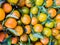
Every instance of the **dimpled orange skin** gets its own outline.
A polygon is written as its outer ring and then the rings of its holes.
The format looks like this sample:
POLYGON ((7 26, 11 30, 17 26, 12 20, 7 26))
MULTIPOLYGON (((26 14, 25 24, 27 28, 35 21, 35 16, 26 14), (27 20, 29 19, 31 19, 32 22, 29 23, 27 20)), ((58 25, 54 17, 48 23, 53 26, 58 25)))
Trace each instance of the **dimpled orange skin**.
POLYGON ((11 12, 12 8, 12 7, 9 3, 5 3, 3 6, 3 10, 7 13, 11 12))
POLYGON ((56 19, 57 24, 59 21, 60 23, 60 14, 58 14, 55 19, 56 19))
POLYGON ((16 17, 20 18, 20 14, 18 10, 14 10, 13 13, 13 15, 18 16, 16 17))
POLYGON ((40 24, 36 24, 35 26, 34 24, 34 31, 37 32, 42 32, 43 28, 44 27, 40 24))
POLYGON ((20 38, 20 41, 25 42, 27 42, 28 38, 27 34, 23 34, 20 38))
POLYGON ((51 16, 51 18, 54 18, 56 15, 57 14, 56 9, 52 8, 48 10, 48 12, 51 16))
POLYGON ((50 40, 46 37, 45 37, 39 41, 43 42, 41 43, 47 45, 49 41, 50 40))
POLYGON ((15 28, 17 24, 17 21, 13 18, 8 18, 6 22, 5 21, 5 26, 9 28, 15 28))
POLYGON ((56 5, 59 6, 60 6, 60 0, 56 0, 56 5))
POLYGON ((52 35, 55 36, 59 34, 59 30, 55 28, 53 28, 52 31, 52 35))
POLYGON ((29 15, 25 14, 21 19, 22 23, 25 24, 30 24, 30 22, 31 20, 29 15))
POLYGON ((46 0, 46 7, 48 7, 52 6, 53 2, 53 0, 46 0))
POLYGON ((12 44, 16 44, 18 41, 17 37, 12 37, 12 44))
POLYGON ((35 45, 44 45, 40 42, 36 42, 35 45))
POLYGON ((26 32, 26 34, 30 34, 31 32, 31 27, 28 25, 25 26, 26 32))
POLYGON ((36 17, 32 17, 31 25, 32 23, 32 25, 36 25, 38 22, 37 18, 36 17))
POLYGON ((5 16, 5 13, 3 9, 1 7, 0 10, 0 21, 4 20, 5 16))
POLYGON ((16 26, 16 28, 15 29, 18 34, 21 35, 23 34, 23 28, 20 26, 16 26))

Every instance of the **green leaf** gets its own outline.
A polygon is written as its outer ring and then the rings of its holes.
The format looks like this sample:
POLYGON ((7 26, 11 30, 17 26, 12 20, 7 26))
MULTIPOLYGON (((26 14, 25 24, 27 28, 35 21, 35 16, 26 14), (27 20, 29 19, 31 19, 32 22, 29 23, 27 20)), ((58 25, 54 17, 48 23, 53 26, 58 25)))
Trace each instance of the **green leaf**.
POLYGON ((8 45, 11 45, 11 39, 8 40, 8 45))
POLYGON ((19 45, 28 45, 26 43, 20 42, 19 41, 19 45))
POLYGON ((30 11, 30 16, 32 19, 33 16, 31 12, 30 11))
POLYGON ((16 19, 20 19, 18 17, 12 14, 9 14, 5 17, 7 18, 11 17, 16 19))
POLYGON ((9 35, 8 38, 7 38, 2 42, 4 43, 8 41, 12 36, 13 35, 9 35))
POLYGON ((42 34, 40 33, 34 33, 33 36, 37 38, 42 38, 40 39, 44 38, 42 34))
POLYGON ((28 45, 32 44, 31 43, 31 41, 29 37, 28 38, 28 45))
POLYGON ((20 36, 16 31, 10 28, 7 28, 7 30, 8 30, 13 34, 17 36, 20 36))

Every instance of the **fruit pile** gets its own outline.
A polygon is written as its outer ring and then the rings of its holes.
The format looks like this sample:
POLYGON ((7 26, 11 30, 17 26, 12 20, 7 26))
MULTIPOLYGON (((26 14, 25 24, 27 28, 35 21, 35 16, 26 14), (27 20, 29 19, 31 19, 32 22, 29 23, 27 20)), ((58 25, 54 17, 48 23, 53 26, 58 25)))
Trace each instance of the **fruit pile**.
POLYGON ((0 0, 0 45, 60 45, 60 0, 0 0))

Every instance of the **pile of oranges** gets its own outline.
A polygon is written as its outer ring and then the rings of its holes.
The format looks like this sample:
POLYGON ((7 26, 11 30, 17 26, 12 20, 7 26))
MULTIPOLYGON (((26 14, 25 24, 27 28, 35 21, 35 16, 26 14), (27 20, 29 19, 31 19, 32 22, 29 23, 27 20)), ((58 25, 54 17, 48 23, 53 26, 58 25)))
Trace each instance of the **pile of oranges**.
POLYGON ((5 43, 8 43, 6 45, 60 45, 60 0, 1 0, 0 3, 0 41, 1 45, 5 45, 5 43))

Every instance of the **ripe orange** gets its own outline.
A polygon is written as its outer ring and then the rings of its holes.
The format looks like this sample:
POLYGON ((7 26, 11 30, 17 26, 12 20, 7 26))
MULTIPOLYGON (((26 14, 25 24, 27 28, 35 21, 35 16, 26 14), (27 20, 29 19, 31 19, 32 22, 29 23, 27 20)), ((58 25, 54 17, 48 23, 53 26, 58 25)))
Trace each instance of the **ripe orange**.
POLYGON ((36 17, 32 17, 31 25, 32 23, 32 25, 36 25, 38 22, 37 18, 36 17))
POLYGON ((46 0, 46 7, 48 7, 52 6, 53 2, 53 0, 46 0))
POLYGON ((23 23, 24 24, 30 24, 30 22, 31 20, 29 15, 25 14, 21 19, 21 20, 23 23))
POLYGON ((17 24, 17 21, 13 18, 8 18, 6 22, 5 21, 5 26, 9 28, 15 28, 17 24))
POLYGON ((18 38, 16 37, 12 37, 12 44, 16 44, 18 42, 18 38))
POLYGON ((4 5, 3 3, 3 10, 7 13, 11 12, 12 8, 12 7, 9 3, 5 3, 4 5))
POLYGON ((23 34, 23 30, 22 26, 16 26, 15 30, 19 35, 19 36, 23 34))
POLYGON ((55 17, 57 13, 56 9, 52 8, 48 10, 48 12, 51 16, 51 18, 55 17))
POLYGON ((4 20, 5 16, 5 13, 3 9, 1 7, 0 10, 0 21, 4 20))

